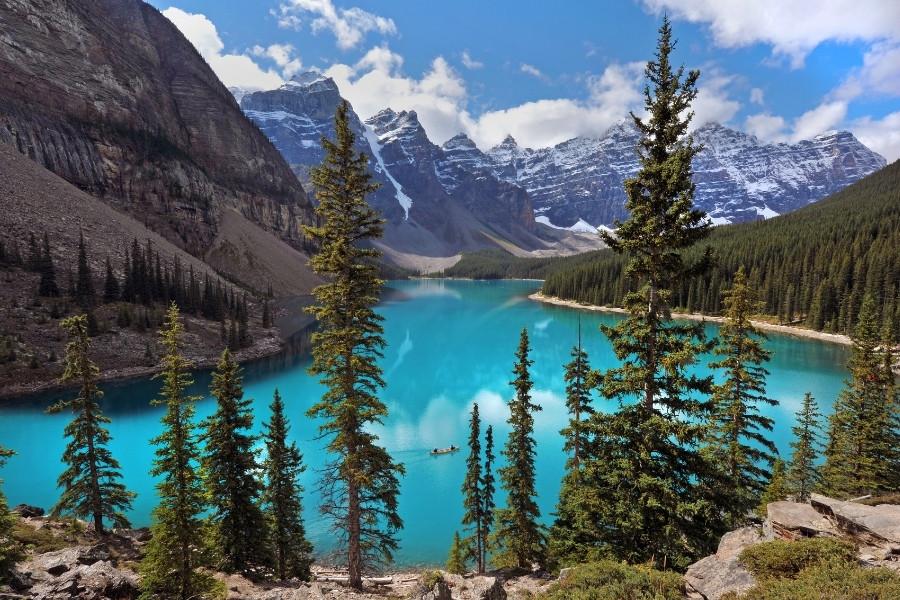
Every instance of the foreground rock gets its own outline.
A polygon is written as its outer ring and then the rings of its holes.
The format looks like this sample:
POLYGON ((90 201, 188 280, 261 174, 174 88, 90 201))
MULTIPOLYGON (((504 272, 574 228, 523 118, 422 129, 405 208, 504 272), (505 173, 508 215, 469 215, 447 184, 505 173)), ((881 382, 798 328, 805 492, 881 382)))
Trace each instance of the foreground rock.
POLYGON ((900 505, 886 505, 868 506, 856 502, 835 500, 824 496, 813 494, 809 503, 781 502, 770 503, 767 508, 767 518, 761 527, 746 527, 723 536, 716 554, 705 558, 690 566, 685 575, 687 597, 698 600, 716 600, 729 591, 745 592, 756 583, 752 574, 738 564, 738 556, 743 549, 765 541, 779 540, 790 541, 814 537, 837 538, 845 539, 857 544, 860 563, 875 567, 881 566, 900 571, 900 505))

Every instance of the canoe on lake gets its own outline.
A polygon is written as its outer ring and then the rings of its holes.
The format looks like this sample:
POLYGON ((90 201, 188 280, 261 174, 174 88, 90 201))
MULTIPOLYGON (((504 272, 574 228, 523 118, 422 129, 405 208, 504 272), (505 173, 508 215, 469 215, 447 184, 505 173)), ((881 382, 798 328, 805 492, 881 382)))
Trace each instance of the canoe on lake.
POLYGON ((446 454, 454 452, 460 450, 460 447, 454 446, 452 445, 448 448, 439 448, 435 447, 430 453, 431 455, 446 454))

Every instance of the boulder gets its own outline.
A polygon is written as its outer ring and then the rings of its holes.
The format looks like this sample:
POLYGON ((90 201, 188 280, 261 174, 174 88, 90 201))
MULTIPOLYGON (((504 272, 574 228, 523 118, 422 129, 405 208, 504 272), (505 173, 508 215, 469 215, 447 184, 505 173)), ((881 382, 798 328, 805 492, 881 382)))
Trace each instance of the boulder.
POLYGON ((854 539, 858 544, 882 549, 892 554, 900 554, 900 505, 884 505, 870 506, 848 501, 839 501, 821 495, 813 494, 810 499, 810 506, 819 513, 830 518, 844 534, 854 539))
POLYGON ((705 558, 688 567, 685 577, 688 598, 707 600, 717 600, 728 591, 744 592, 757 583, 752 574, 738 564, 738 556, 742 550, 766 540, 760 527, 746 527, 723 535, 716 554, 705 558))
POLYGON ((506 600, 507 594, 500 578, 483 575, 465 577, 458 575, 444 574, 445 582, 449 585, 454 600, 506 600))
POLYGON ((841 537, 840 532, 829 519, 817 511, 810 504, 782 501, 770 503, 767 508, 768 524, 771 530, 771 536, 775 539, 790 540, 788 541, 811 537, 841 537))

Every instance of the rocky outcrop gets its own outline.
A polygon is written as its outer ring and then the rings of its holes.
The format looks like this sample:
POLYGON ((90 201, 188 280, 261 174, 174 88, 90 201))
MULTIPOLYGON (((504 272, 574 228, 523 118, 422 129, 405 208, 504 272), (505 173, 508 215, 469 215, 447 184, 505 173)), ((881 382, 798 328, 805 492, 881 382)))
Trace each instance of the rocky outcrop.
POLYGON ((757 583, 751 573, 738 564, 738 557, 741 551, 765 540, 762 530, 758 527, 746 527, 729 533, 722 537, 716 554, 705 558, 690 566, 685 574, 685 580, 689 598, 708 600, 717 600, 728 591, 744 592, 757 583))
POLYGON ((0 140, 92 195, 104 198, 196 256, 202 256, 218 236, 222 211, 233 210, 297 248, 305 247, 300 225, 313 221, 312 206, 306 194, 278 151, 242 113, 235 100, 186 38, 153 7, 139 0, 13 0, 0 4, 0 140))
POLYGON ((85 600, 95 600, 129 598, 137 597, 138 589, 138 579, 134 572, 117 568, 113 562, 109 548, 102 544, 91 547, 80 546, 37 555, 17 569, 12 579, 14 589, 18 592, 27 593, 27 597, 37 600, 45 599, 50 600, 69 598, 85 600))
POLYGON ((442 580, 440 580, 430 589, 421 584, 417 586, 413 593, 409 596, 410 600, 506 600, 508 595, 500 578, 485 575, 463 576, 450 574, 445 572, 442 580))

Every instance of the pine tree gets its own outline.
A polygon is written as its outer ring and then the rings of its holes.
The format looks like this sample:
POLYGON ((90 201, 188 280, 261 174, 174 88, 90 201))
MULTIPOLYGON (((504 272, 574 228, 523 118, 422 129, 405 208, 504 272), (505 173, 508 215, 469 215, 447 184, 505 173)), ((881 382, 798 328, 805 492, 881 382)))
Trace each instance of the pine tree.
POLYGON ((768 503, 783 501, 788 497, 790 490, 787 480, 786 469, 786 463, 781 459, 776 459, 773 465, 772 473, 768 484, 761 497, 759 505, 755 511, 765 519, 768 503))
POLYGON ((494 463, 495 457, 494 450, 493 428, 489 424, 485 433, 485 462, 482 474, 482 511, 483 516, 480 536, 483 541, 481 552, 478 562, 481 573, 487 569, 487 555, 491 548, 491 534, 494 523, 494 515, 495 505, 494 498, 495 488, 494 463))
POLYGON ((203 423, 205 448, 202 464, 206 490, 213 508, 209 519, 213 528, 213 539, 218 569, 227 573, 240 573, 252 577, 263 567, 271 565, 271 554, 267 539, 266 523, 258 503, 262 487, 256 476, 259 466, 254 446, 258 438, 250 434, 253 424, 251 401, 243 397, 243 379, 239 365, 233 360, 230 351, 225 349, 212 376, 210 394, 216 398, 217 410, 203 423))
POLYGON ((507 493, 506 506, 497 510, 495 516, 497 525, 492 542, 499 551, 495 556, 495 562, 500 566, 509 566, 522 569, 530 569, 533 563, 544 564, 545 554, 545 543, 543 526, 539 523, 540 511, 536 501, 537 495, 535 488, 535 465, 534 412, 542 409, 531 401, 532 383, 529 368, 533 361, 528 358, 530 349, 527 328, 522 328, 513 371, 515 379, 509 383, 516 389, 516 396, 509 402, 510 414, 508 422, 512 428, 503 452, 507 464, 499 470, 501 486, 507 493))
POLYGON ((571 470, 579 468, 582 449, 587 445, 584 419, 594 413, 591 403, 589 377, 590 370, 588 356, 581 346, 580 316, 579 318, 578 344, 572 348, 571 356, 573 360, 565 365, 564 381, 566 382, 566 403, 570 416, 569 425, 560 433, 567 439, 563 450, 573 452, 567 468, 571 470))
POLYGON ((464 540, 465 555, 463 559, 474 559, 478 573, 483 572, 484 567, 480 562, 483 547, 486 542, 482 537, 482 522, 485 516, 483 512, 484 504, 483 498, 480 429, 480 420, 478 404, 474 403, 472 408, 470 420, 470 433, 468 441, 469 453, 466 462, 466 474, 461 489, 464 513, 462 523, 466 530, 471 532, 464 540))
POLYGON ((145 556, 141 563, 141 586, 145 595, 184 600, 213 597, 216 584, 211 576, 196 569, 209 563, 204 551, 208 538, 203 516, 208 508, 202 480, 198 472, 200 456, 194 422, 195 404, 201 397, 186 394, 192 382, 190 372, 192 366, 184 355, 183 331, 177 306, 173 303, 167 310, 164 328, 160 333, 161 343, 166 350, 161 373, 155 376, 163 380, 160 396, 151 403, 167 406, 162 420, 163 432, 150 442, 157 447, 150 475, 161 479, 156 486, 159 503, 153 511, 152 537, 145 547, 145 556))
POLYGON ((900 466, 900 426, 897 413, 898 407, 894 373, 889 365, 892 361, 891 339, 883 340, 878 321, 876 305, 873 297, 867 294, 863 300, 856 326, 852 335, 851 355, 848 364, 850 376, 835 402, 834 411, 829 420, 828 438, 824 454, 826 459, 821 472, 824 491, 836 497, 848 497, 895 490, 899 487, 897 471, 900 466))
POLYGON ((83 233, 79 232, 77 268, 77 278, 75 286, 75 301, 79 306, 88 307, 94 303, 95 298, 91 271, 88 261, 86 247, 84 240, 83 233))
POLYGON ((266 459, 263 464, 265 485, 262 496, 262 504, 269 523, 271 541, 275 555, 275 574, 281 580, 296 577, 305 581, 311 579, 312 543, 307 539, 302 513, 302 495, 304 490, 299 481, 300 476, 306 468, 302 461, 302 455, 294 442, 288 442, 289 424, 284 414, 284 405, 276 388, 270 408, 271 420, 264 424, 265 434, 266 459))
MULTIPOLYGON (((10 570, 24 555, 20 546, 13 538, 13 532, 19 517, 9 511, 8 503, 4 492, 0 488, 0 583, 4 583, 10 570)), ((15 452, 0 446, 0 469, 4 466, 8 458, 16 453, 15 452)), ((0 479, 0 485, 2 485, 2 479, 0 479)))
POLYGON ((687 264, 681 254, 708 235, 710 225, 704 212, 693 207, 692 159, 701 149, 687 132, 693 113, 688 109, 697 92, 698 70, 684 76, 683 67, 673 72, 669 58, 675 44, 668 19, 664 18, 654 59, 646 66, 645 106, 650 118, 646 123, 631 114, 642 135, 638 147, 640 171, 625 182, 629 219, 617 225, 616 235, 601 236, 614 251, 631 257, 626 269, 634 290, 623 301, 628 316, 615 327, 601 326, 622 366, 597 375, 601 395, 618 403, 618 410, 593 414, 588 425, 597 442, 590 458, 596 492, 604 500, 593 515, 599 540, 618 558, 638 562, 665 557, 668 564, 682 567, 713 549, 724 526, 704 484, 708 467, 699 447, 708 419, 709 405, 701 399, 711 391, 712 379, 687 373, 692 360, 712 348, 705 338, 704 323, 686 324, 671 320, 673 290, 708 270, 712 259, 708 248, 694 264, 687 264))
POLYGON ((795 439, 789 443, 793 450, 787 474, 788 486, 797 502, 806 502, 809 498, 811 491, 819 487, 820 481, 817 465, 822 450, 821 435, 821 415, 816 401, 809 391, 804 396, 803 405, 796 415, 797 425, 791 428, 795 439))
POLYGON ((40 279, 38 293, 40 296, 53 297, 59 297, 60 291, 56 281, 56 275, 50 248, 48 234, 44 233, 39 265, 40 279))
POLYGON ((106 261, 106 273, 104 285, 103 303, 109 303, 116 302, 119 298, 120 289, 119 282, 114 273, 109 256, 107 254, 106 261))
POLYGON ((743 265, 736 274, 732 288, 724 294, 725 315, 726 321, 720 329, 720 341, 714 352, 720 359, 709 364, 711 368, 725 371, 722 382, 714 386, 713 397, 714 410, 710 438, 709 451, 721 474, 721 478, 714 487, 722 493, 719 507, 726 512, 729 527, 733 529, 745 524, 748 515, 758 503, 758 498, 765 487, 769 470, 777 455, 777 448, 764 432, 773 430, 773 419, 760 414, 759 405, 777 406, 778 402, 765 396, 766 376, 770 373, 760 365, 771 360, 771 352, 765 349, 762 342, 769 337, 749 320, 757 304, 743 265))
POLYGON ((403 526, 396 506, 403 466, 393 462, 386 450, 376 444, 377 438, 367 427, 384 421, 388 409, 375 393, 385 385, 377 362, 384 346, 382 319, 373 309, 379 297, 381 284, 374 261, 381 253, 365 244, 382 235, 384 222, 365 200, 377 187, 367 169, 368 157, 354 151, 355 136, 348 125, 349 104, 342 102, 334 119, 337 142, 321 139, 326 155, 322 164, 309 170, 319 203, 315 210, 322 226, 304 226, 304 232, 322 245, 320 251, 309 261, 312 269, 329 280, 314 290, 318 304, 310 308, 321 326, 313 335, 313 363, 308 372, 319 377, 327 392, 306 414, 325 420, 319 430, 333 459, 326 467, 319 485, 324 497, 322 508, 345 543, 350 588, 362 589, 362 572, 377 563, 390 562, 397 547, 396 532, 403 526))
POLYGON ((65 428, 65 436, 72 439, 66 446, 62 459, 68 466, 58 478, 58 486, 63 489, 62 495, 51 511, 51 515, 70 514, 80 518, 93 517, 95 532, 104 533, 103 518, 108 518, 117 529, 131 527, 123 512, 130 510, 135 494, 127 490, 122 482, 121 466, 108 449, 111 437, 104 425, 111 421, 102 414, 98 401, 104 395, 97 387, 100 370, 89 358, 90 341, 86 315, 79 315, 62 320, 61 326, 68 331, 69 340, 66 350, 66 367, 60 382, 75 382, 79 387, 79 395, 74 399, 60 401, 47 409, 48 414, 56 414, 68 409, 76 416, 65 428))
POLYGON ((452 574, 461 575, 466 571, 466 550, 458 532, 459 531, 455 531, 453 540, 446 565, 447 571, 452 574))

